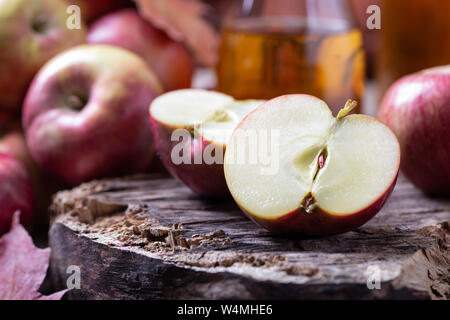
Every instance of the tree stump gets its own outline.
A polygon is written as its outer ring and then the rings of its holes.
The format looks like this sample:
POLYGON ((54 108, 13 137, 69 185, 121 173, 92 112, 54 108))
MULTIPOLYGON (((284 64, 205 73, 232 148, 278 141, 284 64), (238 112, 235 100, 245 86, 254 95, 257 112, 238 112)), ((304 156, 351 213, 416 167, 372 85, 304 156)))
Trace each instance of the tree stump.
POLYGON ((445 299, 450 297, 450 259, 448 247, 450 240, 450 200, 429 199, 401 177, 389 202, 377 216, 364 226, 346 234, 325 238, 286 238, 269 232, 259 227, 244 216, 230 198, 222 201, 202 199, 173 179, 153 175, 96 181, 56 194, 51 209, 53 220, 49 238, 52 251, 50 277, 57 286, 66 287, 68 266, 77 265, 81 271, 81 289, 70 291, 66 297, 81 299, 378 299, 445 299))

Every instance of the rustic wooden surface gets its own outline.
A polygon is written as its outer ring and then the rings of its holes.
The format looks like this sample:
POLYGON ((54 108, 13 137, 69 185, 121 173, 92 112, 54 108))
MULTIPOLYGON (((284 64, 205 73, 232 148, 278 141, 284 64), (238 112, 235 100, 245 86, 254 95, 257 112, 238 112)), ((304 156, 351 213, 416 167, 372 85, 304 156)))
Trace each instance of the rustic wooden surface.
POLYGON ((450 295, 450 270, 449 241, 450 200, 428 199, 401 177, 389 202, 377 216, 361 228, 342 235, 320 239, 289 239, 269 233, 248 220, 230 200, 218 202, 199 198, 174 180, 156 176, 142 176, 94 182, 57 194, 51 209, 55 217, 48 237, 52 250, 51 277, 57 286, 64 287, 67 277, 67 266, 76 265, 81 267, 81 290, 71 290, 67 298, 106 299, 307 299, 341 299, 345 298, 366 299, 386 298, 391 299, 448 299, 450 295), (382 282, 380 290, 369 290, 367 286, 368 271, 379 268, 382 282))

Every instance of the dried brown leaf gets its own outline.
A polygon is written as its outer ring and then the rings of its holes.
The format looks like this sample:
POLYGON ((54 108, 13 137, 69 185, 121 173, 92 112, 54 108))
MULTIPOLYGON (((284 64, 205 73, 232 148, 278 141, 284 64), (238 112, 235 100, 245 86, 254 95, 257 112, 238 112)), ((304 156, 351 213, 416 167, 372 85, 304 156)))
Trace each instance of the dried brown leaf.
POLYGON ((49 265, 50 249, 40 249, 36 248, 27 232, 19 223, 19 213, 16 213, 13 218, 11 230, 0 239, 0 300, 59 300, 68 290, 64 290, 48 296, 42 296, 38 291, 45 277, 49 265))

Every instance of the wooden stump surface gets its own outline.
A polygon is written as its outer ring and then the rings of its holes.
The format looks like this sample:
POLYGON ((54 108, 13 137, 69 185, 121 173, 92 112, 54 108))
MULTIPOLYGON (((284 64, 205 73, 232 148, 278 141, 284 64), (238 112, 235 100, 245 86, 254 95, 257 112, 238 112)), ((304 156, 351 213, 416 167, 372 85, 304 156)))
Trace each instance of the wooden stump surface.
POLYGON ((126 178, 96 181, 56 194, 51 210, 54 220, 48 237, 52 248, 51 277, 57 286, 64 287, 68 277, 67 268, 72 265, 79 266, 81 271, 81 289, 69 291, 68 298, 96 299, 351 299, 429 299, 445 299, 450 297, 450 266, 449 241, 450 200, 427 198, 401 176, 390 200, 380 213, 364 226, 342 235, 318 239, 286 238, 266 231, 247 219, 230 199, 219 201, 202 199, 173 179, 160 176, 137 176, 126 178), (368 283, 380 276, 380 289, 369 289, 368 283))

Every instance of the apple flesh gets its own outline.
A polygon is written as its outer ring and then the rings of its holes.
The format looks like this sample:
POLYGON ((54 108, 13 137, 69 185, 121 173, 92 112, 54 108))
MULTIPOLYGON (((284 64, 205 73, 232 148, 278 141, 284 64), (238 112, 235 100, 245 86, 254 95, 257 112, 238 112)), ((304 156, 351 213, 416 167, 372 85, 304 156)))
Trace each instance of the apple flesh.
POLYGON ((168 171, 187 186, 200 195, 211 197, 223 197, 229 195, 223 172, 223 155, 225 151, 227 142, 233 130, 242 118, 260 104, 260 100, 236 101, 230 96, 216 92, 197 89, 186 89, 169 92, 155 99, 150 108, 150 120, 156 148, 159 156, 168 171), (184 132, 185 136, 174 136, 177 130, 184 132), (183 161, 173 159, 178 155, 185 156, 183 161), (211 161, 206 158, 212 156, 211 161))
POLYGON ((401 170, 408 179, 419 188, 425 192, 433 195, 450 196, 450 66, 443 66, 423 71, 403 78, 394 83, 385 96, 381 105, 379 117, 386 125, 390 127, 397 136, 401 146, 402 156, 401 170))
POLYGON ((191 84, 194 63, 192 58, 182 43, 177 42, 171 39, 162 31, 157 29, 150 23, 139 15, 135 10, 130 9, 126 9, 108 15, 95 22, 90 29, 87 38, 88 43, 95 44, 107 44, 121 47, 137 54, 143 58, 157 75, 166 91, 170 91, 178 89, 189 88, 191 84))
POLYGON ((20 220, 23 225, 29 229, 31 229, 33 208, 33 191, 31 186, 31 182, 25 169, 16 159, 4 154, 0 154, 0 203, 1 207, 0 214, 0 236, 7 232, 11 225, 11 219, 16 211, 20 211, 20 220))
POLYGON ((39 69, 51 58, 55 55, 75 45, 83 43, 85 39, 84 28, 80 30, 71 30, 67 28, 66 23, 68 16, 66 12, 67 4, 62 0, 1 0, 0 5, 0 111, 20 112, 28 86, 39 69))
POLYGON ((326 103, 319 99, 308 95, 286 95, 266 102, 246 117, 235 130, 227 146, 224 165, 225 177, 232 196, 245 213, 256 222, 271 231, 289 235, 320 236, 342 233, 357 228, 369 220, 381 209, 395 186, 400 162, 400 149, 396 137, 387 127, 377 120, 363 115, 347 115, 356 104, 349 102, 335 119, 326 103), (258 141, 246 140, 247 136, 254 136, 260 132, 265 133, 256 135, 258 141), (269 149, 270 161, 262 158, 269 149), (251 161, 251 156, 259 161, 251 161))
POLYGON ((88 180, 110 176, 138 173, 148 168, 155 154, 150 126, 147 116, 149 106, 153 99, 163 91, 155 75, 141 58, 131 52, 115 47, 103 45, 82 45, 59 55, 50 61, 39 73, 32 83, 24 104, 23 125, 26 132, 27 142, 33 157, 41 167, 72 186, 88 180))

